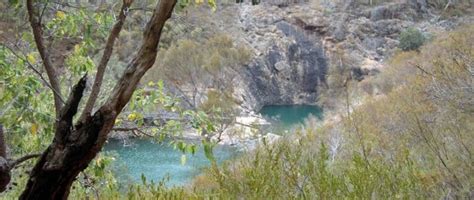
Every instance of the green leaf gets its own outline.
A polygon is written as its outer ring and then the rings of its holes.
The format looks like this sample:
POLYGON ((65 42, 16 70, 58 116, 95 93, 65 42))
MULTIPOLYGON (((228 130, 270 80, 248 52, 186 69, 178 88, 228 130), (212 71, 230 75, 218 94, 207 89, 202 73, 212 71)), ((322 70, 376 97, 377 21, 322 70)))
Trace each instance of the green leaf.
POLYGON ((213 154, 213 145, 211 143, 204 141, 203 142, 204 152, 207 159, 213 162, 215 161, 215 158, 213 154))
POLYGON ((187 158, 185 154, 184 153, 181 157, 181 165, 185 165, 186 163, 187 158))
POLYGON ((141 180, 144 186, 145 184, 146 186, 146 180, 147 182, 146 177, 142 172, 141 176, 141 180))
POLYGON ((9 0, 9 3, 14 6, 17 6, 19 2, 19 0, 9 0))
POLYGON ((216 11, 217 7, 217 5, 215 0, 208 0, 208 3, 212 10, 212 11, 216 11))
POLYGON ((189 145, 187 151, 193 155, 196 153, 197 146, 193 144, 194 145, 189 145))

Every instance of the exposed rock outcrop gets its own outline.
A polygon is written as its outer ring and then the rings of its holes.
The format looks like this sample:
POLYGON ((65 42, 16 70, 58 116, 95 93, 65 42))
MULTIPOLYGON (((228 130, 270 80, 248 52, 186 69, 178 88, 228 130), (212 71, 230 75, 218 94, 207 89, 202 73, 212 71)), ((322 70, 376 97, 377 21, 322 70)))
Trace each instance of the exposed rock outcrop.
MULTIPOLYGON (((240 72, 242 78, 240 82, 240 86, 241 90, 237 90, 238 96, 243 103, 242 107, 247 110, 259 110, 263 105, 282 104, 312 104, 316 103, 318 92, 318 88, 325 85, 328 64, 322 43, 321 38, 317 32, 325 32, 324 27, 320 24, 315 25, 305 22, 301 19, 296 17, 294 18, 283 15, 269 14, 268 8, 257 6, 252 7, 241 7, 241 20, 243 28, 247 33, 244 38, 247 43, 253 48, 257 55, 249 65, 244 67, 240 72)), ((277 7, 272 9, 281 9, 277 7)))
POLYGON ((385 59, 394 53, 399 45, 398 38, 400 33, 408 27, 415 27, 428 36, 433 33, 446 30, 464 23, 471 23, 473 17, 440 19, 435 11, 430 10, 426 0, 408 0, 380 4, 376 6, 368 6, 350 1, 339 4, 329 3, 301 2, 282 5, 263 2, 259 5, 242 4, 234 7, 239 16, 237 23, 240 30, 232 29, 230 34, 250 47, 254 54, 253 61, 238 72, 240 77, 235 90, 235 96, 242 104, 242 111, 258 111, 263 105, 278 104, 315 104, 322 89, 326 87, 326 79, 329 69, 334 63, 333 54, 337 47, 343 49, 355 61, 350 65, 351 78, 360 81, 366 77, 376 75, 384 65, 385 59))

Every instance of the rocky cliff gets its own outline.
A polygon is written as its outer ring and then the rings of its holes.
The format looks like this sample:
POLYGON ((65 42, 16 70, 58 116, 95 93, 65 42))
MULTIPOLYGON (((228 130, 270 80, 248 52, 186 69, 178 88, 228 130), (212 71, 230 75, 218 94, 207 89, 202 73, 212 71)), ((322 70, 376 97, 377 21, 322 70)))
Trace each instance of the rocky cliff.
POLYGON ((240 15, 240 24, 244 32, 243 37, 244 42, 248 44, 255 53, 255 57, 251 63, 243 68, 240 72, 241 79, 239 83, 238 98, 243 102, 242 107, 248 110, 258 110, 265 105, 292 104, 312 104, 316 103, 319 87, 324 87, 328 66, 326 54, 322 42, 322 38, 317 34, 297 25, 292 19, 285 16, 286 12, 279 12, 280 8, 276 6, 263 6, 265 5, 251 6, 243 5, 238 8, 240 15))
POLYGON ((360 81, 365 77, 375 75, 383 66, 385 59, 397 50, 399 34, 408 27, 414 27, 420 30, 428 37, 434 33, 450 29, 461 24, 472 23, 472 16, 441 18, 439 13, 430 9, 426 1, 422 0, 406 0, 393 3, 386 3, 375 6, 367 6, 348 1, 344 3, 321 3, 307 2, 291 4, 283 4, 263 2, 259 5, 242 4, 230 6, 239 16, 235 23, 228 25, 229 33, 243 43, 247 44, 254 53, 254 57, 252 61, 238 72, 240 77, 235 92, 236 98, 242 103, 241 107, 245 111, 258 111, 263 105, 294 104, 316 104, 319 92, 327 87, 326 80, 329 69, 334 63, 333 55, 336 47, 342 47, 353 61, 350 65, 353 79, 360 81))

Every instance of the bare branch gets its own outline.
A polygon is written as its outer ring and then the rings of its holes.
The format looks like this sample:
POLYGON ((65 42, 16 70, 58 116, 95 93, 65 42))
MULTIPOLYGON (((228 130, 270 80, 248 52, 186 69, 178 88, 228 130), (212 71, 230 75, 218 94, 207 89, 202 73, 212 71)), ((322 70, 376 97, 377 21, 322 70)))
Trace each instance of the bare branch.
POLYGON ((43 64, 47 73, 51 87, 53 88, 54 94, 54 99, 56 114, 58 116, 63 104, 61 100, 62 99, 60 90, 60 86, 56 72, 56 70, 53 65, 51 61, 49 53, 46 48, 44 42, 43 35, 43 31, 41 25, 41 23, 35 13, 33 4, 32 0, 27 0, 27 10, 29 15, 29 19, 32 30, 37 48, 43 61, 43 64))
POLYGON ((10 161, 9 164, 10 169, 12 169, 16 166, 26 161, 31 159, 40 157, 43 154, 29 154, 15 160, 10 161))
POLYGON ((48 2, 45 2, 43 8, 39 17, 39 20, 38 20, 41 25, 42 21, 42 20, 45 12, 48 5, 48 2))
POLYGON ((38 157, 42 155, 40 154, 30 154, 15 160, 8 160, 6 151, 7 147, 5 140, 2 123, 1 125, 0 123, 0 193, 5 191, 6 190, 6 186, 10 183, 11 177, 10 172, 15 166, 32 158, 38 157))
POLYGON ((68 7, 76 9, 91 9, 94 7, 90 6, 79 6, 73 5, 67 2, 61 2, 55 1, 51 1, 51 3, 64 7, 68 7))
POLYGON ((117 21, 113 27, 108 37, 104 52, 98 66, 96 76, 93 84, 91 93, 82 114, 80 118, 81 121, 87 117, 91 115, 92 110, 100 92, 101 87, 106 68, 112 54, 115 41, 118 37, 122 29, 124 23, 127 16, 128 9, 133 1, 134 0, 124 0, 119 16, 117 21))
POLYGON ((93 183, 94 181, 83 171, 80 173, 83 174, 84 178, 85 181, 84 186, 89 187, 93 190, 97 200, 101 199, 98 197, 100 197, 99 192, 96 187, 95 187, 93 183))
POLYGON ((42 155, 40 154, 30 154, 15 160, 8 160, 6 157, 0 156, 0 193, 5 191, 7 186, 10 182, 11 178, 11 170, 16 166, 24 162, 33 158, 36 158, 42 155))
POLYGON ((65 139, 71 131, 71 129, 73 122, 73 118, 76 114, 78 109, 79 104, 83 96, 83 93, 86 87, 87 78, 87 74, 83 76, 73 88, 67 102, 60 112, 57 118, 58 120, 56 125, 55 138, 56 142, 60 144, 65 141, 65 139))
POLYGON ((135 134, 133 135, 139 136, 139 135, 135 133, 137 132, 143 135, 150 137, 154 137, 154 136, 147 133, 143 131, 136 127, 130 128, 123 128, 119 127, 121 128, 115 128, 111 129, 114 131, 121 132, 126 132, 130 131, 135 134))
POLYGON ((0 157, 4 157, 5 158, 7 157, 7 153, 6 152, 7 146, 5 140, 5 138, 3 130, 3 126, 4 125, 0 124, 0 157))
POLYGON ((427 71, 421 66, 420 65, 415 63, 410 62, 408 63, 412 65, 421 71, 423 73, 429 75, 433 77, 433 74, 427 71))

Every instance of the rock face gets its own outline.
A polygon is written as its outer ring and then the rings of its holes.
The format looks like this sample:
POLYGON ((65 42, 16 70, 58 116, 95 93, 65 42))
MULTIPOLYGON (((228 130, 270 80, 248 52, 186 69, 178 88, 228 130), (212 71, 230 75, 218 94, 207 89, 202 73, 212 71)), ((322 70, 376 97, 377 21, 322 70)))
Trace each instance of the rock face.
POLYGON ((409 27, 413 27, 428 35, 450 29, 461 24, 471 23, 474 21, 472 16, 460 18, 441 19, 435 10, 431 10, 425 0, 408 0, 384 3, 374 6, 369 6, 350 0, 345 3, 333 3, 326 1, 320 3, 312 2, 304 2, 290 3, 283 6, 262 1, 260 5, 241 4, 228 6, 238 17, 233 24, 220 23, 223 31, 228 33, 240 43, 246 44, 253 53, 253 60, 247 65, 242 67, 235 75, 239 77, 235 85, 234 95, 239 102, 244 113, 250 111, 258 111, 262 106, 269 105, 300 104, 316 104, 320 92, 327 87, 326 78, 331 67, 337 65, 336 52, 343 48, 345 55, 353 60, 350 65, 352 79, 363 81, 368 76, 375 76, 384 65, 385 59, 397 50, 399 34, 409 27))
POLYGON ((292 21, 281 16, 274 15, 260 16, 259 14, 267 12, 259 12, 259 7, 247 7, 242 11, 244 16, 242 18, 244 28, 249 34, 246 39, 249 44, 256 50, 257 55, 250 64, 241 69, 240 74, 242 78, 240 83, 243 90, 239 91, 239 94, 243 103, 242 108, 249 110, 259 110, 262 106, 267 105, 302 104, 315 104, 317 99, 319 89, 318 88, 325 85, 328 66, 327 59, 319 35, 308 32, 319 28, 305 24, 297 24, 298 21, 292 21), (252 13, 246 15, 246 12, 252 13))
POLYGON ((247 85, 247 95, 252 97, 256 100, 253 104, 253 110, 258 109, 264 105, 289 104, 308 104, 315 103, 319 86, 325 84, 325 78, 327 70, 327 59, 325 55, 320 41, 313 39, 306 35, 300 30, 285 21, 281 21, 276 24, 277 28, 284 34, 285 39, 294 40, 286 45, 269 44, 268 51, 258 58, 243 70, 247 85))

